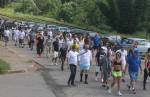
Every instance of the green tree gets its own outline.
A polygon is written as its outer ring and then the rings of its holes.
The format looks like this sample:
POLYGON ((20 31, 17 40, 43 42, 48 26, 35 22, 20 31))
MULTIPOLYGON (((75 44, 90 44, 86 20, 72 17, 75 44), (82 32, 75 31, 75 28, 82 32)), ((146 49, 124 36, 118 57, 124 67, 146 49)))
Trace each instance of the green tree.
POLYGON ((68 3, 64 3, 61 7, 60 12, 59 10, 58 17, 59 19, 63 19, 64 21, 71 22, 73 21, 73 17, 75 13, 74 11, 75 9, 75 3, 73 2, 66 2, 68 3))
POLYGON ((2 8, 6 6, 8 3, 9 5, 10 0, 0 0, 0 7, 2 7, 2 8))
POLYGON ((107 24, 111 26, 112 26, 112 28, 120 33, 124 33, 131 34, 136 32, 138 28, 140 23, 144 16, 143 14, 145 13, 146 5, 148 0, 98 0, 97 4, 99 8, 106 17, 107 19, 107 24))

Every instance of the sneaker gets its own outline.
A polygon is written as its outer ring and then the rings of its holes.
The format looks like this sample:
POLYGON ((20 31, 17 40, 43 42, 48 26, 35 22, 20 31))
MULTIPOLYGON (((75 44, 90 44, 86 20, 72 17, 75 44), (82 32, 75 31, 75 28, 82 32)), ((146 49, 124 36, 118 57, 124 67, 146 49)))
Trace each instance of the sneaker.
POLYGON ((128 84, 126 85, 129 90, 131 90, 131 86, 128 84))
POLYGON ((107 86, 105 84, 101 84, 103 85, 101 86, 105 88, 107 86))
POLYGON ((95 77, 95 81, 98 81, 98 79, 99 78, 95 77))
POLYGON ((103 84, 104 81, 102 77, 101 81, 103 84))
POLYGON ((53 61, 52 64, 53 65, 54 65, 53 61))
POLYGON ((120 91, 118 92, 117 93, 118 96, 122 96, 122 94, 120 91))
POLYGON ((56 66, 59 64, 55 63, 56 66))
POLYGON ((85 80, 84 84, 88 84, 87 80, 86 82, 85 80))
POLYGON ((135 93, 136 95, 136 92, 134 88, 132 90, 134 95, 135 93))
POLYGON ((111 89, 109 87, 108 92, 110 95, 111 93, 111 89))
POLYGON ((74 84, 72 84, 70 85, 76 87, 78 85, 74 84))

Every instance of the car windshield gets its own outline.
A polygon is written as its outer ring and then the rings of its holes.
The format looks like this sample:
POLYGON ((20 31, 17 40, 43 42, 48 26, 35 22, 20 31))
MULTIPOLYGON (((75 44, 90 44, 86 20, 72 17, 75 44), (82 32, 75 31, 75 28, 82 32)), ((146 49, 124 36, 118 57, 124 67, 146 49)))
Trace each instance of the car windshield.
POLYGON ((67 28, 63 27, 65 28, 60 28, 60 30, 67 30, 67 28))
POLYGON ((142 41, 142 39, 140 40, 128 39, 127 42, 127 44, 133 44, 133 42, 137 42, 142 45, 142 44, 146 44, 144 43, 149 41, 143 39, 142 41))

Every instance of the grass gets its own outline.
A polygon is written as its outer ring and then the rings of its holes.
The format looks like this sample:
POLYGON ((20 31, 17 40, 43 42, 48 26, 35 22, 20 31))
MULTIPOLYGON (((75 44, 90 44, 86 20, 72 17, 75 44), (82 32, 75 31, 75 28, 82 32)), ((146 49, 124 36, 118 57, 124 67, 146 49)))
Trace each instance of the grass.
MULTIPOLYGON (((52 24, 50 23, 61 25, 72 27, 80 28, 82 27, 80 26, 76 26, 78 25, 68 23, 66 22, 62 22, 55 19, 49 18, 42 16, 36 16, 29 14, 15 13, 13 9, 9 8, 0 8, 0 17, 3 18, 10 19, 18 21, 29 21, 36 22, 40 22, 48 24, 52 24)), ((85 26, 81 28, 87 29, 87 28, 91 28, 93 27, 85 26)))
POLYGON ((2 74, 6 73, 9 69, 9 64, 3 60, 1 58, 0 60, 0 74, 2 74))

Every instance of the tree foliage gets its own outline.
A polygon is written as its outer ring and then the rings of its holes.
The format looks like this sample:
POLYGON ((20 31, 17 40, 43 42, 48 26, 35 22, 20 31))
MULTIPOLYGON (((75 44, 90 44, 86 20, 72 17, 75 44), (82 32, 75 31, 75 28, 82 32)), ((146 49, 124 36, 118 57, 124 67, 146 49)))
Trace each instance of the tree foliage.
POLYGON ((147 0, 105 0, 108 2, 104 2, 98 1, 97 6, 98 4, 99 8, 102 12, 107 18, 107 24, 111 26, 117 31, 121 33, 125 33, 130 34, 135 33, 141 22, 141 21, 144 17, 144 13, 146 8, 147 0))
POLYGON ((0 0, 0 7, 2 7, 2 8, 6 6, 8 3, 9 5, 10 0, 0 0))
MULTIPOLYGON (((145 30, 150 32, 150 0, 14 0, 19 2, 24 1, 15 11, 19 12, 30 13, 36 15, 40 15, 48 17, 51 17, 59 20, 63 19, 66 22, 73 23, 81 25, 88 25, 96 27, 102 29, 110 30, 114 30, 120 33, 130 34, 134 33, 139 30, 145 30)), ((3 4, 5 5, 9 3, 8 0, 0 0, 0 7, 2 7, 2 3, 3 4), (6 1, 8 2, 5 4, 2 2, 6 1)))

